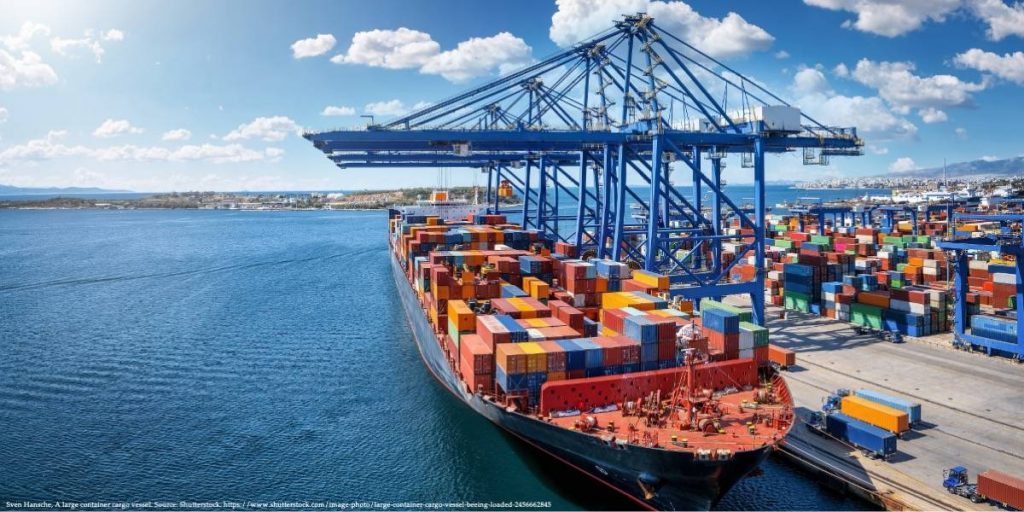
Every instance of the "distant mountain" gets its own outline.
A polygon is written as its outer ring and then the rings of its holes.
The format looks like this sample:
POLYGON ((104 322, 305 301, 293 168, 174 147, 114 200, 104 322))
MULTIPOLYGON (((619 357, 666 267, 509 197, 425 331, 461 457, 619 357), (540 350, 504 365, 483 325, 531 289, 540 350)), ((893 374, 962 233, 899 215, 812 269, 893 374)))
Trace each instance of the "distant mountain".
MULTIPOLYGON (((1015 176, 1024 177, 1024 156, 1006 159, 990 160, 986 159, 950 164, 946 165, 946 177, 955 178, 989 176, 1015 176)), ((893 178, 899 177, 918 178, 941 178, 943 174, 943 167, 921 169, 889 173, 883 176, 893 178)))
POLYGON ((44 195, 65 194, 72 195, 93 194, 116 193, 132 193, 132 191, 126 190, 114 190, 90 187, 60 187, 34 188, 18 187, 0 184, 0 195, 44 195))

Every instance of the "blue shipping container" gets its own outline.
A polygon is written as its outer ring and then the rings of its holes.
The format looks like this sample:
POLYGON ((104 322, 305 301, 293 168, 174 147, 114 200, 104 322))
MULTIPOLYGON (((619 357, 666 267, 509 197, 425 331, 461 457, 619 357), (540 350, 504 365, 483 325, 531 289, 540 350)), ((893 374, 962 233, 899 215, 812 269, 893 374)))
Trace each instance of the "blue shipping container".
POLYGON ((574 340, 556 340, 557 344, 562 347, 566 354, 566 364, 568 370, 577 370, 586 368, 586 353, 574 340))
POLYGON ((496 366, 495 371, 495 377, 497 382, 505 392, 527 389, 527 383, 526 374, 506 374, 503 368, 499 366, 496 366))
POLYGON ((999 317, 984 315, 973 315, 971 318, 971 334, 989 339, 1011 343, 1019 343, 1016 321, 1017 320, 1005 317, 999 317))
POLYGON ((592 368, 599 368, 603 366, 603 351, 600 346, 587 339, 575 339, 574 342, 585 352, 585 367, 589 369, 592 368))
POLYGON ((644 344, 657 343, 658 339, 658 325, 654 322, 642 316, 630 316, 625 318, 624 323, 624 330, 623 334, 644 344))
POLYGON ((897 439, 895 435, 882 429, 850 417, 841 413, 826 414, 826 429, 830 434, 855 446, 869 451, 884 458, 897 453, 897 439))
POLYGON ((739 332, 739 315, 720 309, 706 309, 702 312, 703 326, 708 329, 721 333, 730 334, 739 332))

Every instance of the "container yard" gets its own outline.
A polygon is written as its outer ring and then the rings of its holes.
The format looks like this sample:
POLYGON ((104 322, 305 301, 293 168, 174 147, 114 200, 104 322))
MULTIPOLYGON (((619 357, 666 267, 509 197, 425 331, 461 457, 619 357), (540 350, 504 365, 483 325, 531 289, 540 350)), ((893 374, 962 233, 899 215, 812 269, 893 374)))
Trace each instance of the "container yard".
MULTIPOLYGON (((1024 475, 1014 439, 1021 433, 1020 374, 1011 361, 1021 359, 1023 246, 1018 201, 994 207, 973 197, 920 206, 810 204, 771 215, 765 201, 766 155, 802 152, 804 166, 827 165, 831 158, 861 156, 865 145, 856 128, 824 124, 659 26, 642 12, 616 21, 612 30, 531 66, 395 120, 363 129, 307 133, 303 136, 342 169, 370 167, 472 168, 486 176, 485 202, 471 207, 447 199, 390 211, 388 225, 395 281, 426 366, 453 395, 493 423, 565 464, 624 494, 642 508, 709 508, 770 452, 780 450, 832 482, 885 506, 916 509, 962 508, 934 468, 964 466, 975 475, 992 469, 1024 475), (725 192, 720 171, 731 154, 753 177, 753 203, 741 206, 725 192), (708 89, 738 94, 744 112, 727 111, 708 89), (685 119, 666 119, 661 105, 682 101, 685 119), (674 169, 693 179, 685 195, 671 179, 674 169), (522 198, 519 207, 501 204, 508 197, 522 198)), ((1006 479, 985 481, 996 499, 1012 499, 1006 479)))
POLYGON ((793 351, 795 362, 786 373, 787 384, 792 389, 799 423, 824 419, 837 423, 859 423, 858 436, 846 444, 807 428, 793 428, 782 451, 811 470, 820 473, 852 493, 863 496, 889 508, 925 510, 995 508, 992 504, 972 503, 969 498, 952 494, 943 484, 941 469, 962 465, 972 477, 992 469, 1009 475, 1024 475, 1024 455, 1019 448, 1024 416, 1018 402, 1024 379, 1020 366, 1008 359, 954 349, 950 333, 895 345, 867 334, 857 335, 852 325, 809 314, 790 313, 785 320, 771 314, 768 325, 773 343, 793 351), (846 408, 853 398, 890 410, 883 417, 873 418, 878 412, 846 408), (831 396, 839 400, 834 414, 822 415, 821 410, 831 396), (910 428, 902 427, 904 417, 910 428), (871 425, 872 418, 881 426, 871 425))

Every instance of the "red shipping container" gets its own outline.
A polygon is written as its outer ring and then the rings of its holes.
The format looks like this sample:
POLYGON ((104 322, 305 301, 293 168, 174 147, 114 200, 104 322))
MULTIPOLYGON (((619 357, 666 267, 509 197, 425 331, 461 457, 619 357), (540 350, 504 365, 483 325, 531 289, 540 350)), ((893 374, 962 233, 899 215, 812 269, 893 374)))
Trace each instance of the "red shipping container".
POLYGON ((622 364, 640 364, 641 346, 639 342, 625 336, 616 336, 611 338, 615 340, 620 344, 622 355, 622 364))
POLYGON ((462 372, 464 376, 468 374, 494 374, 494 356, 493 349, 483 340, 481 336, 474 334, 465 334, 460 337, 460 347, 462 366, 462 372))
POLYGON ((537 343, 547 353, 547 372, 562 372, 566 371, 566 354, 559 344, 553 341, 545 341, 537 343))
POLYGON ((476 333, 481 336, 482 340, 493 350, 496 344, 511 342, 511 334, 494 316, 484 315, 478 315, 476 319, 476 333))
POLYGON ((574 329, 578 331, 582 331, 584 327, 584 313, 578 309, 562 301, 556 300, 551 300, 548 304, 549 308, 553 310, 554 316, 574 329))
POLYGON ((607 337, 597 337, 591 339, 594 343, 601 347, 603 356, 602 363, 605 366, 617 366, 623 364, 623 357, 621 344, 613 338, 607 337))
POLYGON ((988 470, 978 475, 977 486, 977 491, 981 494, 991 499, 1018 510, 1024 510, 1024 479, 1020 478, 993 470, 988 470))
POLYGON ((464 380, 471 391, 474 393, 481 389, 483 393, 494 393, 494 374, 467 374, 463 372, 464 380))
POLYGON ((676 344, 674 339, 667 341, 659 341, 658 346, 658 357, 659 361, 676 360, 676 344))
POLYGON ((658 341, 661 342, 675 341, 677 329, 677 322, 672 319, 662 318, 657 321, 658 331, 658 341))

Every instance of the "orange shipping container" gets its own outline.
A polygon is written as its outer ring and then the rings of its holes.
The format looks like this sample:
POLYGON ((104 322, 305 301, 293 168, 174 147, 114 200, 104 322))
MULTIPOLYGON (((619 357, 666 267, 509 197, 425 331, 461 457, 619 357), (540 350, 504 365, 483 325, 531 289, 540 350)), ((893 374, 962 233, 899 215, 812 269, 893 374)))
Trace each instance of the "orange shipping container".
POLYGON ((770 361, 779 365, 784 368, 792 367, 796 364, 795 352, 790 350, 773 344, 768 344, 768 357, 770 361))
POLYGON ((889 308, 890 300, 888 293, 884 292, 873 292, 865 291, 859 293, 857 296, 857 301, 861 303, 875 306, 883 308, 889 308))
POLYGON ((909 430, 909 419, 907 414, 896 409, 873 402, 857 396, 847 396, 842 398, 841 407, 841 413, 894 433, 901 433, 909 430))
POLYGON ((527 354, 518 343, 505 343, 497 345, 495 349, 496 365, 504 370, 506 374, 513 374, 526 373, 527 369, 527 354))

